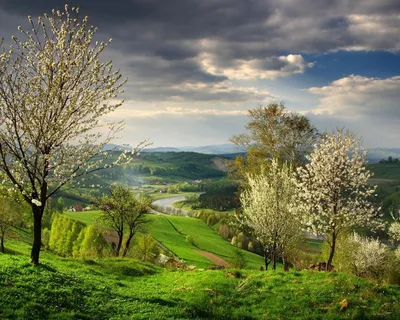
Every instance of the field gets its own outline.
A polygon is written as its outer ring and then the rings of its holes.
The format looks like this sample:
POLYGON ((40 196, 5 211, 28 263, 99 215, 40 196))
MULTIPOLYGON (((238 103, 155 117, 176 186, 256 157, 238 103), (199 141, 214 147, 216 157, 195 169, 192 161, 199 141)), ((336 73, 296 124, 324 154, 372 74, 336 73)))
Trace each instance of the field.
MULTIPOLYGON (((149 226, 148 231, 156 240, 160 242, 172 251, 180 258, 191 264, 195 265, 199 267, 210 266, 210 261, 194 251, 198 249, 210 252, 222 258, 228 262, 233 258, 235 247, 214 232, 215 231, 201 220, 193 218, 176 216, 165 216, 149 215, 152 221, 149 226), (187 237, 191 237, 191 242, 187 241, 187 237), (209 265, 202 265, 204 261, 209 265)), ((255 254, 243 250, 249 268, 258 269, 264 265, 263 258, 255 254)))
POLYGON ((400 164, 391 164, 381 163, 378 163, 374 164, 368 165, 368 169, 372 171, 374 174, 370 181, 377 184, 379 183, 392 182, 396 182, 400 185, 400 164))
POLYGON ((0 254, 0 319, 7 319, 187 319, 369 319, 398 319, 400 315, 400 291, 398 286, 379 285, 368 280, 344 274, 306 271, 285 273, 281 272, 274 272, 222 270, 188 271, 163 270, 155 266, 129 259, 104 259, 100 260, 64 259, 44 252, 41 266, 35 268, 29 264, 25 246, 14 244, 18 254, 12 255, 0 254))
POLYGON ((197 213, 201 212, 218 213, 218 212, 228 214, 232 214, 235 212, 234 209, 231 209, 223 211, 217 211, 210 209, 206 209, 202 208, 198 209, 192 209, 191 206, 193 202, 185 201, 181 201, 173 203, 173 207, 178 208, 191 212, 197 213))
MULTIPOLYGON (((233 258, 235 248, 228 242, 223 239, 211 228, 201 220, 187 217, 158 215, 150 214, 146 217, 151 221, 146 227, 146 231, 156 240, 189 265, 193 265, 200 268, 209 267, 213 265, 211 261, 200 254, 195 250, 201 250, 210 252, 229 262, 233 258)), ((100 225, 98 219, 100 215, 100 211, 88 211, 86 212, 67 212, 64 214, 73 219, 89 224, 100 225)), ((264 265, 263 258, 255 254, 243 250, 249 268, 258 269, 264 265)))

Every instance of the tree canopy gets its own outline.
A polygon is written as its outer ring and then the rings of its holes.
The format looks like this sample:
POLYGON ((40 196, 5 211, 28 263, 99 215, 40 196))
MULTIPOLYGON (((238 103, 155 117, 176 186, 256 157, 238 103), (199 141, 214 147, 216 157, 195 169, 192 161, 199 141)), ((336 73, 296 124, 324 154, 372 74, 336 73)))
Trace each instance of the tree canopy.
POLYGON ((299 181, 298 188, 298 206, 302 211, 303 223, 313 232, 324 236, 330 245, 330 253, 327 264, 330 269, 334 254, 338 235, 346 229, 365 226, 380 226, 379 217, 379 208, 375 208, 370 200, 375 193, 376 187, 367 183, 372 174, 366 167, 366 152, 362 150, 360 141, 352 133, 340 129, 333 133, 324 135, 308 158, 309 162, 303 167, 298 168, 299 181))
POLYGON ((237 157, 234 164, 233 169, 237 176, 245 181, 246 172, 259 173, 262 165, 268 164, 267 159, 277 158, 280 161, 285 161, 294 167, 304 164, 305 160, 305 155, 311 152, 313 143, 317 140, 317 129, 311 125, 309 119, 305 116, 294 112, 290 112, 286 109, 284 104, 271 103, 267 106, 249 110, 249 114, 250 120, 246 127, 246 133, 231 137, 231 141, 242 148, 246 153, 246 157, 237 157))
POLYGON ((90 25, 86 15, 82 18, 78 15, 79 9, 65 5, 65 11, 52 10, 52 14, 45 14, 36 20, 28 16, 31 27, 30 32, 19 27, 21 37, 12 36, 14 44, 8 49, 3 48, 0 54, 0 168, 7 176, 9 185, 16 188, 32 208, 34 219, 34 239, 31 256, 32 263, 38 264, 41 240, 41 221, 47 200, 64 185, 74 178, 111 165, 103 162, 110 154, 104 151, 104 146, 113 139, 122 126, 121 122, 108 123, 101 121, 102 117, 113 111, 123 103, 117 97, 124 82, 119 71, 114 71, 111 62, 102 62, 100 56, 112 40, 105 42, 95 41, 96 27, 90 25), (105 129, 109 132, 104 138, 100 131, 105 129))

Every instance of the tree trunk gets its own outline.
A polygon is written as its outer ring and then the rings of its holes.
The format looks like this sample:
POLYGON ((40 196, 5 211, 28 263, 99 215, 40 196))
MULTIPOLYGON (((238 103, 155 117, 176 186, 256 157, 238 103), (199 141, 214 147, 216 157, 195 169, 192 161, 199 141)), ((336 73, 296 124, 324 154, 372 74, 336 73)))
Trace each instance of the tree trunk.
POLYGON ((330 247, 330 252, 327 264, 327 271, 331 271, 332 269, 332 263, 335 251, 336 241, 336 235, 334 232, 332 235, 332 243, 330 247))
POLYGON ((4 234, 2 231, 1 236, 1 243, 0 248, 1 246, 1 252, 4 253, 5 253, 4 240, 4 234))
POLYGON ((268 267, 270 262, 268 261, 268 257, 267 250, 264 249, 263 252, 264 250, 264 256, 265 266, 265 270, 268 270, 268 267))
POLYGON ((34 266, 39 264, 39 258, 41 246, 42 226, 43 207, 38 207, 34 204, 32 207, 34 222, 33 243, 31 253, 31 262, 34 266))
POLYGON ((122 246, 123 238, 123 232, 122 234, 118 233, 119 238, 118 241, 117 248, 116 246, 115 256, 118 257, 122 246))
POLYGON ((274 270, 276 270, 276 266, 277 256, 276 251, 277 253, 277 246, 276 242, 274 242, 272 255, 273 269, 274 270))
POLYGON ((123 257, 126 257, 128 251, 130 246, 130 244, 134 234, 132 233, 134 232, 130 232, 130 233, 127 240, 125 244, 125 247, 123 253, 123 257))
POLYGON ((282 260, 284 268, 284 271, 287 272, 289 271, 289 264, 286 258, 285 259, 285 255, 282 255, 282 260))

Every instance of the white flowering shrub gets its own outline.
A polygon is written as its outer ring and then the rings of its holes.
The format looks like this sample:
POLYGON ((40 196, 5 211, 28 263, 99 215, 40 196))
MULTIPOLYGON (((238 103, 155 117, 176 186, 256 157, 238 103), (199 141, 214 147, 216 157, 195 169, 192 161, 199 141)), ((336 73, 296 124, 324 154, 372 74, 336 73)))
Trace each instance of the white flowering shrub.
POLYGON ((400 242, 400 222, 396 221, 396 222, 391 223, 389 227, 388 233, 390 240, 394 243, 400 242))
POLYGON ((387 254, 387 247, 381 243, 378 239, 374 239, 361 236, 354 232, 353 240, 356 246, 354 251, 352 255, 352 261, 354 269, 356 275, 372 275, 376 277, 383 271, 386 258, 387 254))
POLYGON ((273 159, 270 163, 269 167, 262 167, 260 175, 247 175, 248 188, 241 193, 240 197, 243 213, 238 216, 239 222, 252 230, 254 237, 261 243, 264 248, 264 256, 267 268, 269 264, 272 260, 274 269, 278 256, 283 256, 292 244, 297 241, 302 233, 300 224, 298 220, 297 209, 294 203, 294 198, 296 190, 296 181, 294 173, 288 164, 280 165, 277 159, 273 159))
POLYGON ((400 247, 398 247, 395 251, 395 254, 396 260, 397 258, 399 262, 400 260, 400 247))
MULTIPOLYGON (((9 49, 3 48, 0 54, 0 170, 4 172, 6 179, 3 183, 21 192, 26 202, 31 205, 34 218, 34 240, 31 257, 33 263, 38 264, 41 239, 41 220, 47 200, 63 186, 75 178, 99 169, 116 165, 103 162, 111 154, 104 151, 104 146, 111 141, 122 127, 122 122, 106 123, 100 119, 117 108, 123 103, 116 99, 125 81, 121 80, 121 74, 113 69, 111 62, 102 62, 100 56, 111 41, 99 42, 94 40, 97 29, 89 24, 87 15, 81 19, 78 15, 79 9, 66 5, 64 11, 53 11, 51 15, 46 14, 36 20, 29 16, 30 30, 26 31, 19 27, 21 37, 12 36, 13 44, 9 49), (104 138, 101 132, 105 130, 109 133, 104 138)), ((120 163, 128 156, 123 153, 116 163, 120 163)))
POLYGON ((338 236, 345 230, 360 226, 381 227, 382 225, 378 217, 379 209, 375 208, 369 200, 374 195, 376 187, 367 183, 372 174, 365 168, 366 158, 366 152, 361 149, 360 142, 353 135, 338 129, 336 133, 324 135, 308 158, 309 162, 303 167, 298 168, 299 181, 298 186, 297 201, 303 222, 311 232, 325 236, 331 248, 327 264, 329 269, 331 268, 338 236))

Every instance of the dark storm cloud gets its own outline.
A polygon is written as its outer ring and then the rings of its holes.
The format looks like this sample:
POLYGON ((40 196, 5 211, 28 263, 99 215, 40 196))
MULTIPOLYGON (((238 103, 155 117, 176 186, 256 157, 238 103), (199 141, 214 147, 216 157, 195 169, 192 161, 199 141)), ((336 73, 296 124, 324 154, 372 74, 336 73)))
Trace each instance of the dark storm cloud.
POLYGON ((157 79, 158 77, 157 83, 163 82, 166 84, 170 83, 179 84, 185 82, 201 82, 205 83, 220 82, 226 80, 227 78, 223 76, 216 76, 206 72, 202 71, 197 62, 193 60, 177 61, 168 61, 157 59, 144 59, 142 60, 133 61, 129 66, 135 77, 138 77, 142 79, 157 79))
MULTIPOLYGON (((284 59, 290 54, 300 55, 307 52, 324 52, 341 49, 350 50, 400 50, 400 39, 397 34, 400 27, 400 0, 367 0, 363 1, 341 0, 270 0, 134 0, 128 1, 86 0, 77 2, 82 4, 82 13, 88 14, 92 23, 98 25, 100 36, 114 38, 112 48, 120 54, 112 57, 116 66, 122 69, 125 75, 136 84, 137 97, 148 97, 147 89, 156 87, 160 90, 151 97, 161 97, 161 93, 168 97, 178 94, 175 86, 185 83, 219 84, 239 77, 235 69, 240 71, 251 68, 248 74, 256 80, 259 73, 272 78, 304 72, 310 66, 307 61, 284 59)), ((63 9, 65 2, 61 0, 38 0, 34 2, 30 0, 1 0, 0 8, 4 15, 8 13, 21 18, 29 14, 36 16, 55 8, 63 9)), ((13 23, 14 19, 0 21, 0 29, 8 33, 9 24, 13 23)), ((196 90, 196 95, 179 93, 180 97, 187 98, 192 96, 197 98, 201 94, 196 90)), ((209 99, 209 93, 203 92, 205 101, 209 99)), ((249 92, 242 92, 246 97, 249 92)), ((72 7, 74 1, 69 1, 72 7)))

